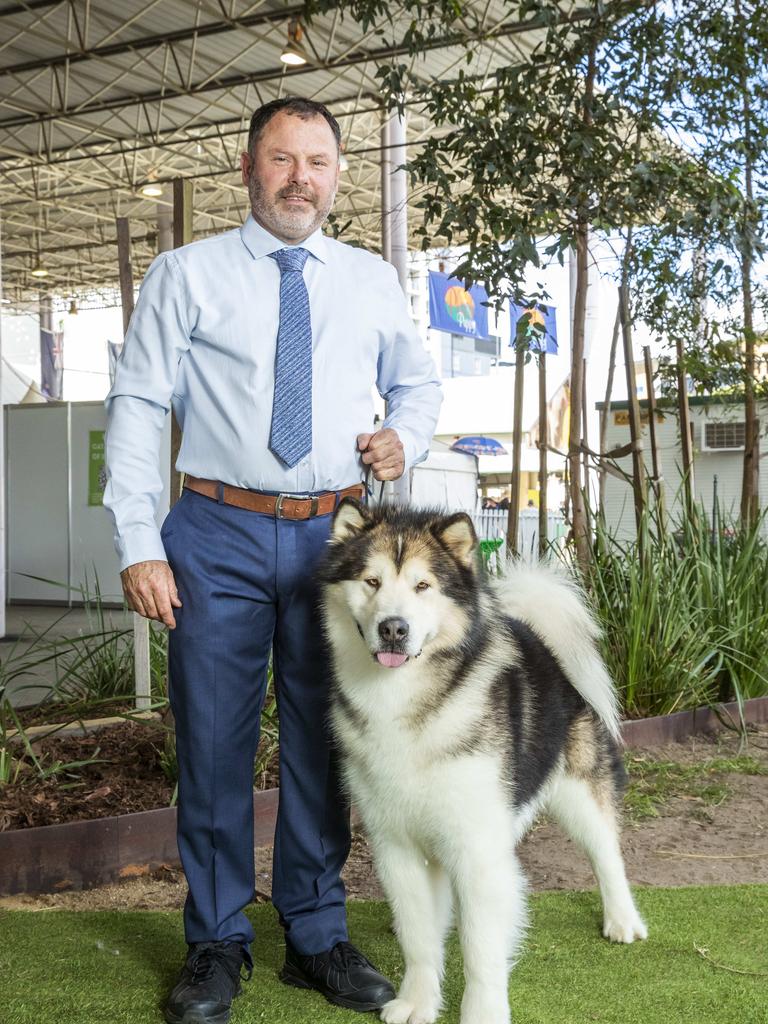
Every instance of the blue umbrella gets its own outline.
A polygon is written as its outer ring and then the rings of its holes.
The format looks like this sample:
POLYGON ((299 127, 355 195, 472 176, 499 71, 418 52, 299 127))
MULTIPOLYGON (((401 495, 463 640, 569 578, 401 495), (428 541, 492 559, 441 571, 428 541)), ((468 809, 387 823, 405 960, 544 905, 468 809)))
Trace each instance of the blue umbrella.
POLYGON ((463 437, 453 443, 450 447, 454 450, 476 455, 501 456, 509 454, 506 448, 497 439, 481 436, 470 436, 463 437))

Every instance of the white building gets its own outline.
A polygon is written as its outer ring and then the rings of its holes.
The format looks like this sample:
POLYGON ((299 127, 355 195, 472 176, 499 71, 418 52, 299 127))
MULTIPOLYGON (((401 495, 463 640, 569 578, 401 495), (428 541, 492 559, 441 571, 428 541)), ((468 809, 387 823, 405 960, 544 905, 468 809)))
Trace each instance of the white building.
MULTIPOLYGON (((718 399, 691 397, 689 401, 694 457, 693 483, 695 499, 711 518, 716 499, 724 521, 739 516, 744 448, 744 419, 743 402, 739 399, 718 399)), ((673 523, 680 518, 683 506, 682 471, 679 422, 676 406, 657 410, 656 431, 664 502, 673 523)), ((610 474, 606 479, 605 513, 607 528, 621 540, 635 537, 633 494, 630 484, 610 474)), ((630 442, 628 402, 611 403, 607 426, 606 447, 610 450, 630 442)), ((648 403, 641 401, 643 457, 650 476, 652 465, 648 403)), ((768 469, 762 467, 759 486, 760 508, 768 507, 768 469)), ((762 425, 768 422, 768 402, 758 402, 758 416, 762 425)), ((631 474, 631 455, 616 462, 625 472, 631 474)), ((601 417, 607 414, 602 402, 596 407, 601 417)))

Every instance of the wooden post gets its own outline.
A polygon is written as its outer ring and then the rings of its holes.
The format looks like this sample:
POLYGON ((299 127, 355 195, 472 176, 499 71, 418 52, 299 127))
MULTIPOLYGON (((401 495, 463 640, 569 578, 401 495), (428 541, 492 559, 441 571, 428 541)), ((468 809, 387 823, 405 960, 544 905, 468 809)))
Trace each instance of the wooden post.
MULTIPOLYGON (((193 183, 189 179, 177 178, 173 180, 173 245, 177 248, 192 241, 193 183)), ((175 469, 181 444, 181 429, 173 411, 171 411, 170 490, 170 506, 173 506, 181 494, 182 483, 181 474, 175 469)))
MULTIPOLYGON (((151 706, 151 688, 149 638, 149 620, 135 612, 133 612, 135 707, 139 710, 145 710, 151 706)), ((130 226, 127 218, 121 217, 116 219, 119 279, 121 295, 124 333, 127 332, 134 306, 133 283, 130 241, 130 226)))
MULTIPOLYGON (((5 500, 6 478, 5 445, 5 410, 0 400, 0 638, 5 637, 6 633, 6 521, 5 500)), ((0 328, 0 395, 2 395, 3 364, 2 355, 2 332, 0 328)), ((0 298, 2 296, 1 255, 0 256, 0 298)))
POLYGON ((587 394, 586 376, 587 372, 587 361, 584 357, 582 372, 582 442, 584 447, 582 459, 583 479, 583 484, 585 499, 585 503, 588 509, 590 508, 589 469, 589 456, 587 450, 589 444, 588 435, 588 417, 587 394))
POLYGON ((684 492, 685 512, 688 517, 692 517, 694 505, 694 480, 693 449, 690 416, 688 401, 686 377, 684 367, 684 352, 682 339, 678 337, 676 342, 678 405, 680 428, 682 465, 684 478, 684 492))
POLYGON ((507 538, 508 552, 515 555, 519 554, 518 544, 520 491, 521 479, 522 417, 523 409, 525 347, 518 338, 516 345, 513 428, 512 453, 513 457, 510 487, 510 500, 508 517, 507 538))
POLYGON ((601 457, 599 476, 599 493, 598 504, 600 513, 603 517, 605 513, 605 490, 607 475, 604 463, 606 448, 607 429, 611 410, 611 400, 615 370, 618 339, 620 324, 620 304, 618 304, 614 324, 610 353, 603 414, 601 418, 600 431, 600 444, 599 449, 601 457))
POLYGON ((547 470, 547 447, 549 442, 548 429, 548 411, 546 393, 546 352, 543 348, 539 354, 538 373, 539 395, 539 555, 543 556, 546 552, 548 544, 547 470))
POLYGON ((638 402, 629 307, 628 285, 624 275, 620 288, 621 323, 628 396, 630 436, 632 444, 633 488, 636 523, 639 538, 645 503, 645 473, 639 404, 638 402))
POLYGON ((649 429, 652 459, 653 475, 652 483, 659 515, 660 528, 663 528, 663 498, 662 477, 659 460, 658 445, 656 431, 656 400, 653 385, 653 370, 650 350, 650 346, 644 346, 643 352, 648 395, 649 429))

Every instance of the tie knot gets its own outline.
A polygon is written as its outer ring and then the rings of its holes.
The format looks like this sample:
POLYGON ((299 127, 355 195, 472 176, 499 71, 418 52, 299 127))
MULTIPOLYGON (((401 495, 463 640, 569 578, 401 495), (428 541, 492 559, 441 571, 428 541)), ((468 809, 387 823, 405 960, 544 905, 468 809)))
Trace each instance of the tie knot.
POLYGON ((282 274, 293 271, 294 272, 302 273, 309 254, 308 250, 300 247, 295 248, 284 248, 270 255, 278 264, 282 274))

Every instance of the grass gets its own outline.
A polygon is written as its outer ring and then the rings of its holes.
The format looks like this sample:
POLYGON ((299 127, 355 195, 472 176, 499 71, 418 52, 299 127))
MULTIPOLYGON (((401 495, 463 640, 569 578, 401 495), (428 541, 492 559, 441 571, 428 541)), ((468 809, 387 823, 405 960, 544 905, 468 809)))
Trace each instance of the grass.
MULTIPOLYGON (((764 1024, 768 1021, 768 955, 764 941, 768 926, 768 885, 638 891, 638 902, 650 926, 650 940, 630 947, 613 946, 599 937, 599 899, 594 893, 545 894, 533 899, 533 920, 525 952, 513 975, 510 991, 515 1024, 764 1024)), ((17 1024, 148 1024, 161 1021, 160 1006, 178 970, 183 950, 181 914, 164 912, 4 912, 0 914, 0 1019, 17 1024)), ((281 936, 272 908, 264 904, 247 910, 259 937, 253 946, 255 976, 235 1005, 231 1024, 275 1024, 295 1022, 326 1024, 361 1021, 360 1017, 328 1005, 319 995, 288 989, 275 979, 282 957, 281 936)), ((349 908, 352 937, 381 968, 397 981, 403 969, 384 904, 353 902, 349 908)), ((444 1024, 458 1023, 462 981, 456 938, 449 947, 444 1024)))
POLYGON ((597 518, 595 522, 595 557, 585 581, 595 611, 603 629, 602 654, 619 690, 626 714, 635 718, 719 702, 768 695, 768 647, 763 640, 768 627, 768 546, 764 534, 764 518, 746 530, 716 514, 714 523, 699 509, 690 519, 668 524, 667 530, 659 530, 654 511, 646 511, 640 533, 642 542, 617 540, 597 518))
POLYGON ((692 765, 655 759, 647 755, 638 755, 630 752, 625 755, 625 763, 629 776, 624 803, 626 815, 632 822, 658 816, 659 810, 673 798, 684 797, 697 801, 703 810, 718 805, 728 798, 731 792, 726 778, 730 774, 741 774, 753 776, 768 775, 768 766, 749 754, 710 758, 692 765))

